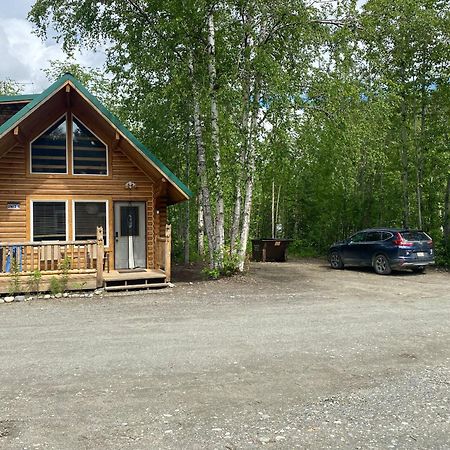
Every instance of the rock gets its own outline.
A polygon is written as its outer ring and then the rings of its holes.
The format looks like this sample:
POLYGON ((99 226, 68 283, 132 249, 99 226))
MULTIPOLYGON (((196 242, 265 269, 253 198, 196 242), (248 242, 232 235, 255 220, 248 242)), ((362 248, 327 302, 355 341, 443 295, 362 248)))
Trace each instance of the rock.
POLYGON ((50 299, 51 297, 51 295, 49 294, 45 294, 43 298, 46 299, 50 299))
POLYGON ((65 292, 63 294, 64 299, 65 298, 69 297, 69 293, 65 292))
POLYGON ((0 298, 0 303, 4 303, 4 299, 2 298, 0 298))
POLYGON ((258 439, 260 440, 259 441, 263 444, 267 444, 271 442, 271 438, 269 437, 262 437, 258 439))
POLYGON ((99 295, 103 293, 104 289, 102 288, 98 288, 100 289, 96 289, 94 292, 95 295, 99 295))
POLYGON ((55 293, 55 298, 62 298, 63 294, 61 293, 57 293, 56 295, 55 293))
POLYGON ((92 293, 91 293, 89 294, 89 298, 91 298, 95 295, 92 293))
POLYGON ((174 288, 176 286, 172 283, 170 282, 166 285, 170 288, 174 288))
POLYGON ((34 299, 32 298, 34 297, 30 296, 26 298, 25 301, 30 301, 34 299))
POLYGON ((25 301, 25 296, 23 295, 17 295, 19 296, 15 296, 14 299, 15 302, 21 302, 25 301))
POLYGON ((8 296, 4 298, 4 300, 6 303, 10 303, 14 301, 14 297, 12 296, 8 296))

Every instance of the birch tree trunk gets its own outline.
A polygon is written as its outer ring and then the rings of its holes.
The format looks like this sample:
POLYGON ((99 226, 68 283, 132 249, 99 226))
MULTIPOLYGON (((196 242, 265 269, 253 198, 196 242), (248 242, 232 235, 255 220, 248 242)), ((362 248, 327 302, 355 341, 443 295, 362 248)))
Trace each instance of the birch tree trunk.
POLYGON ((236 246, 239 233, 240 221, 241 214, 242 192, 241 188, 242 180, 242 166, 239 164, 240 167, 237 168, 238 172, 236 182, 235 202, 233 212, 233 216, 231 228, 230 243, 230 254, 235 254, 237 250, 236 246))
POLYGON ((275 237, 275 183, 273 179, 272 184, 272 193, 271 212, 271 238, 274 239, 275 237))
POLYGON ((406 100, 405 96, 403 96, 401 108, 401 149, 400 151, 401 155, 402 175, 402 188, 403 210, 403 227, 408 228, 409 226, 409 219, 410 215, 409 210, 408 179, 408 155, 407 134, 406 123, 407 119, 406 104, 406 100))
POLYGON ((444 207, 444 221, 443 225, 444 237, 444 241, 447 252, 450 252, 450 171, 447 176, 447 183, 445 196, 444 207))
POLYGON ((191 52, 189 60, 189 70, 192 82, 193 117, 194 121, 194 132, 197 150, 197 167, 200 184, 200 186, 203 214, 204 225, 209 245, 210 267, 214 269, 215 265, 214 250, 216 247, 214 227, 212 215, 208 182, 205 147, 203 140, 201 124, 201 116, 198 91, 197 90, 197 84, 195 78, 193 56, 191 52))
MULTIPOLYGON (((185 205, 185 213, 184 236, 184 263, 187 265, 190 261, 190 203, 188 200, 185 205)), ((185 151, 186 157, 186 180, 189 180, 190 174, 190 154, 189 150, 190 138, 190 126, 189 122, 187 126, 185 151)))
MULTIPOLYGON (((240 232, 242 204, 242 190, 244 167, 246 157, 248 141, 250 102, 251 80, 249 72, 250 58, 250 51, 252 47, 253 40, 246 32, 243 39, 242 51, 243 55, 243 67, 241 76, 243 81, 242 84, 243 91, 242 100, 242 111, 241 134, 243 137, 238 159, 237 163, 235 201, 231 228, 230 247, 230 251, 233 255, 238 253, 237 243, 240 232)), ((242 24, 245 28, 249 19, 245 12, 242 16, 242 24)))
POLYGON ((418 219, 418 226, 420 230, 423 226, 422 213, 422 196, 423 174, 423 150, 422 146, 424 145, 425 130, 426 108, 426 87, 424 79, 421 86, 421 125, 420 142, 417 148, 417 159, 416 163, 417 167, 417 197, 418 219))
POLYGON ((220 147, 219 128, 219 119, 217 99, 217 76, 216 63, 214 9, 212 7, 208 14, 208 68, 210 92, 211 128, 211 141, 214 158, 215 169, 214 180, 214 184, 216 200, 215 244, 214 249, 218 267, 223 267, 224 235, 224 205, 222 184, 221 163, 220 147))
POLYGON ((197 248, 199 256, 203 257, 205 256, 204 241, 205 236, 204 229, 203 204, 201 188, 198 193, 198 197, 197 202, 198 202, 197 225, 197 248))
POLYGON ((243 100, 242 134, 244 137, 239 154, 237 171, 236 176, 236 183, 235 200, 232 223, 230 245, 230 250, 232 254, 236 254, 238 251, 237 246, 237 242, 240 230, 241 218, 242 196, 243 171, 245 162, 245 159, 248 148, 249 111, 250 91, 250 80, 248 76, 245 82, 243 100))
POLYGON ((277 196, 275 212, 275 223, 274 238, 277 238, 277 228, 279 221, 279 207, 280 203, 281 187, 281 183, 278 188, 278 192, 277 196))
POLYGON ((251 115, 251 120, 249 126, 248 134, 246 166, 247 174, 245 186, 245 196, 243 208, 242 222, 242 226, 240 238, 239 253, 239 270, 242 271, 244 270, 245 259, 249 233, 253 192, 254 180, 254 176, 256 165, 255 145, 254 132, 256 130, 258 113, 259 111, 259 100, 260 94, 258 90, 255 90, 254 99, 254 103, 251 115))

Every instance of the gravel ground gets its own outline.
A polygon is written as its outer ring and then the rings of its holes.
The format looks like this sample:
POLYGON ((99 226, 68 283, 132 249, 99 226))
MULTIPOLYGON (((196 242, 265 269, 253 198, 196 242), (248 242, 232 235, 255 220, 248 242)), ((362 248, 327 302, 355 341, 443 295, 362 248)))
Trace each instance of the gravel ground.
POLYGON ((247 276, 213 282, 176 282, 175 289, 92 298, 45 300, 0 305, 0 449, 204 449, 290 448, 437 449, 450 449, 450 274, 433 270, 423 276, 401 272, 385 278, 364 270, 332 271, 318 261, 277 264, 253 264, 247 276))

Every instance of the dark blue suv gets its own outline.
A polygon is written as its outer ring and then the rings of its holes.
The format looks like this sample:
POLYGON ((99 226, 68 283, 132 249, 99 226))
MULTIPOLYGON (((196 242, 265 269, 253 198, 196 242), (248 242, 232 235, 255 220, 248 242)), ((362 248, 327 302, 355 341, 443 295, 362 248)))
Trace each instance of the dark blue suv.
POLYGON ((329 260, 332 268, 341 270, 345 266, 372 266, 376 273, 384 275, 390 274, 393 269, 410 269, 415 272, 423 272, 427 266, 434 263, 433 241, 425 232, 416 230, 381 228, 361 230, 344 241, 333 244, 329 251, 329 260))

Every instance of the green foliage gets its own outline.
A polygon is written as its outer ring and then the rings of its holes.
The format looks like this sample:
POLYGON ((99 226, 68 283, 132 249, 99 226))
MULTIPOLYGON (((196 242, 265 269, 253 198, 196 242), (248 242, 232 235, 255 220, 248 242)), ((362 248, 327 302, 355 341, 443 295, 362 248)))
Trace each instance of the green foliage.
POLYGON ((14 295, 20 292, 21 292, 21 284, 20 269, 19 264, 16 258, 11 255, 10 281, 9 286, 9 293, 10 295, 14 295))
POLYGON ((52 295, 55 295, 59 293, 63 293, 67 288, 69 277, 69 271, 71 268, 72 260, 66 255, 64 259, 60 263, 59 269, 61 273, 58 277, 54 276, 50 279, 50 284, 49 289, 52 295))
POLYGON ((435 252, 435 261, 438 266, 446 267, 446 268, 450 269, 450 242, 447 246, 444 241, 437 241, 439 242, 434 242, 435 252))
POLYGON ((226 249, 224 253, 223 266, 220 271, 222 276, 224 276, 228 277, 236 274, 239 270, 239 260, 238 255, 234 254, 231 253, 229 249, 226 249))
POLYGON ((221 277, 229 277, 234 275, 239 272, 239 258, 237 254, 232 254, 229 248, 224 248, 224 254, 223 259, 221 267, 209 268, 211 267, 205 267, 202 271, 206 276, 213 279, 217 279, 221 277))
POLYGON ((67 59, 66 61, 62 61, 56 60, 50 61, 50 68, 43 70, 47 77, 52 82, 54 82, 66 73, 70 73, 82 83, 92 93, 102 101, 110 110, 115 111, 115 106, 111 89, 111 82, 109 78, 105 76, 104 72, 98 69, 78 64, 67 59))
POLYGON ((61 280, 56 277, 57 276, 52 276, 50 280, 50 282, 49 289, 52 295, 55 295, 63 292, 63 289, 61 285, 61 280))
POLYGON ((317 248, 312 247, 310 243, 300 239, 296 239, 291 243, 289 245, 289 255, 296 257, 303 257, 310 258, 320 256, 324 253, 323 252, 319 252, 317 248))
POLYGON ((23 90, 23 85, 15 81, 10 79, 5 79, 7 80, 0 80, 0 95, 16 95, 20 94, 23 90))
POLYGON ((30 293, 38 293, 40 289, 40 285, 42 277, 42 273, 39 269, 35 269, 29 276, 27 284, 29 289, 30 293))
POLYGON ((72 262, 70 258, 66 255, 64 259, 61 261, 60 266, 61 274, 59 280, 59 281, 61 292, 64 292, 67 288, 68 281, 69 277, 69 271, 71 268, 72 262))
POLYGON ((214 279, 216 279, 220 278, 220 270, 217 268, 213 268, 205 267, 202 271, 203 274, 209 278, 214 279))
MULTIPOLYGON (((406 225, 429 230, 436 242, 443 240, 446 182, 450 165, 449 137, 450 93, 448 62, 450 57, 448 18, 450 6, 446 0, 370 0, 358 11, 354 1, 305 3, 300 0, 267 2, 253 1, 239 3, 228 1, 215 3, 217 80, 216 93, 218 97, 226 237, 230 235, 232 211, 239 174, 248 175, 247 166, 237 157, 246 142, 243 129, 243 112, 252 107, 244 95, 247 78, 259 81, 261 89, 259 125, 255 133, 257 163, 250 237, 262 237, 271 235, 271 183, 281 186, 278 220, 282 225, 282 237, 296 239, 290 249, 291 254, 310 256, 325 253, 331 243, 365 227, 406 225), (271 30, 270 36, 260 42, 263 29, 271 30), (336 20, 332 26, 320 21, 331 17, 336 20), (244 42, 255 44, 251 50, 244 42)), ((110 42, 106 66, 108 78, 67 62, 53 64, 51 78, 69 70, 109 104, 116 107, 115 111, 132 129, 196 194, 199 190, 195 138, 192 128, 192 81, 189 76, 188 63, 190 50, 196 63, 195 80, 198 85, 203 122, 202 130, 207 152, 209 177, 215 173, 212 158, 205 16, 211 5, 207 1, 115 2, 74 2, 67 0, 36 0, 29 16, 42 37, 52 27, 69 55, 82 46, 93 48, 106 41, 110 42)), ((193 200, 187 212, 182 204, 170 210, 176 259, 184 260, 184 243, 189 240, 191 255, 195 255, 197 240, 197 203, 193 200), (188 221, 190 234, 185 236, 188 221)), ((218 189, 214 179, 211 183, 213 210, 218 189)), ((443 262, 450 251, 438 250, 438 259, 443 262)), ((221 277, 220 270, 215 269, 210 276, 221 277)))

